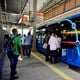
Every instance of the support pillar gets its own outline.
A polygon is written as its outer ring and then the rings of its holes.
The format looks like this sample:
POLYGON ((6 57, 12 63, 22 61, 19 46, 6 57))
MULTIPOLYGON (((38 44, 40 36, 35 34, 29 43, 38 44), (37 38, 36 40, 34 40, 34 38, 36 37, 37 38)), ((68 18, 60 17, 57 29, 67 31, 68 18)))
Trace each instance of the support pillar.
POLYGON ((2 29, 2 12, 1 5, 1 1, 0 3, 0 29, 2 29))
POLYGON ((21 26, 22 28, 22 36, 24 36, 23 31, 24 27, 23 29, 23 26, 21 26))
POLYGON ((34 18, 33 22, 34 20, 33 25, 33 41, 32 50, 35 51, 36 51, 36 18, 37 6, 37 0, 33 0, 33 20, 34 18))

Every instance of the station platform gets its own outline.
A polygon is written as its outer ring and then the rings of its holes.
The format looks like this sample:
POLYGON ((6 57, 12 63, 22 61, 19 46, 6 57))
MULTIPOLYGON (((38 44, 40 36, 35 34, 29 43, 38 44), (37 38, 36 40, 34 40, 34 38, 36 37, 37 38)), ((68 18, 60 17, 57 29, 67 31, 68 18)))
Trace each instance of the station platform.
MULTIPOLYGON (((34 53, 33 52, 30 58, 26 57, 24 57, 23 61, 20 62, 19 60, 17 68, 19 78, 16 80, 80 80, 80 74, 70 69, 69 69, 68 65, 64 64, 65 63, 60 62, 56 64, 51 64, 48 62, 46 62, 44 56, 40 54, 37 52, 34 53)), ((6 57, 5 61, 4 65, 5 64, 4 66, 2 80, 9 80, 10 71, 9 62, 8 58, 6 57)))

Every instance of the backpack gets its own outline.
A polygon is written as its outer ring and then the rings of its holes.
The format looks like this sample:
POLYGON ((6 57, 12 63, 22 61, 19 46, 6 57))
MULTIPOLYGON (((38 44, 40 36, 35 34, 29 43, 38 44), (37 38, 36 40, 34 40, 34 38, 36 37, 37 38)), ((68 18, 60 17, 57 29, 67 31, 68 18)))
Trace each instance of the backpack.
POLYGON ((12 39, 8 34, 6 38, 4 35, 3 47, 2 52, 6 54, 12 52, 13 41, 13 37, 12 39))
POLYGON ((7 54, 9 49, 9 37, 10 36, 6 35, 4 37, 2 49, 2 53, 7 54))

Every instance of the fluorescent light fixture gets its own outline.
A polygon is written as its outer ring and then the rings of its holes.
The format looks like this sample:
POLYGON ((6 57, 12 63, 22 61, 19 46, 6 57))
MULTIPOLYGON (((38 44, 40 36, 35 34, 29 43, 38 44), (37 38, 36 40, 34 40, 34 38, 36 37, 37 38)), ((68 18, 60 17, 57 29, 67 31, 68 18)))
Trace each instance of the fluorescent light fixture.
POLYGON ((39 30, 36 30, 37 33, 39 30))
POLYGON ((64 26, 64 24, 61 24, 61 26, 64 26))
POLYGON ((22 18, 20 18, 18 23, 20 24, 22 20, 22 18))
POLYGON ((45 31, 47 29, 42 29, 42 31, 45 31))
POLYGON ((2 27, 3 30, 6 30, 6 27, 2 27))

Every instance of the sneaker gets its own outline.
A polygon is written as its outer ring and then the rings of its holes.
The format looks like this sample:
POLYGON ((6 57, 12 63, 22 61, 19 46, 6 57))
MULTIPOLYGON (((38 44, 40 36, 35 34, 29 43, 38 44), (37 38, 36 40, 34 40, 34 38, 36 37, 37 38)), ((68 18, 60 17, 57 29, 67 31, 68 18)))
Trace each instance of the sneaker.
POLYGON ((17 74, 17 71, 15 71, 15 74, 17 74))
POLYGON ((51 64, 53 64, 52 60, 50 63, 51 64))
POLYGON ((18 79, 19 77, 18 76, 14 76, 14 79, 18 79))
POLYGON ((14 80, 20 78, 17 76, 13 76, 15 77, 10 77, 10 79, 8 80, 14 80))

